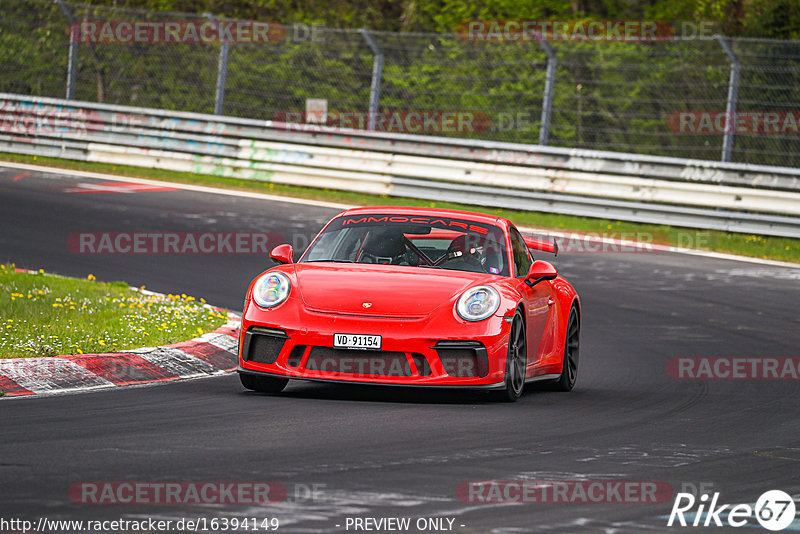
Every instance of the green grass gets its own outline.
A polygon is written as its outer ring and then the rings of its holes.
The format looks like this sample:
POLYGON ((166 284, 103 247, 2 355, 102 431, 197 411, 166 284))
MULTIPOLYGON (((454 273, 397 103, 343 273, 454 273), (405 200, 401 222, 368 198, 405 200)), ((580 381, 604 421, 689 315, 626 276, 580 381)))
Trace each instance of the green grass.
POLYGON ((186 295, 157 296, 129 286, 123 282, 96 282, 91 274, 85 279, 68 278, 40 271, 36 274, 16 271, 13 264, 0 265, 0 358, 6 358, 110 352, 147 346, 160 346, 190 339, 208 331, 214 330, 225 322, 226 315, 186 295))
POLYGON ((595 234, 613 238, 636 239, 662 244, 790 262, 800 263, 800 239, 785 238, 682 228, 663 225, 654 225, 536 212, 508 210, 382 195, 372 195, 341 191, 286 185, 148 168, 66 160, 56 158, 0 153, 0 160, 41 165, 143 178, 209 186, 355 205, 392 205, 431 206, 478 211, 505 217, 513 221, 516 225, 595 234))

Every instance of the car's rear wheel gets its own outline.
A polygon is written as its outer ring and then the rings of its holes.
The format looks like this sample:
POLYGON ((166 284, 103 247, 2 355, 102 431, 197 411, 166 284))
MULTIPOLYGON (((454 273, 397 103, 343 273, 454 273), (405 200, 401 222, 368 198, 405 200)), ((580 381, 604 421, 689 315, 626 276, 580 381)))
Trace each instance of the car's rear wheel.
POLYGON ((573 305, 569 316, 565 341, 565 346, 561 376, 555 384, 555 389, 562 391, 571 391, 576 383, 578 370, 579 356, 580 321, 577 308, 573 305))
POLYGON ((512 321, 511 330, 509 336, 507 358, 504 383, 504 388, 501 393, 501 399, 508 402, 515 402, 523 393, 525 382, 525 377, 527 362, 527 353, 525 327, 522 315, 519 310, 517 310, 512 321))
POLYGON ((248 374, 240 374, 240 379, 243 386, 250 390, 262 393, 278 393, 282 391, 288 383, 288 379, 283 379, 271 377, 248 374))

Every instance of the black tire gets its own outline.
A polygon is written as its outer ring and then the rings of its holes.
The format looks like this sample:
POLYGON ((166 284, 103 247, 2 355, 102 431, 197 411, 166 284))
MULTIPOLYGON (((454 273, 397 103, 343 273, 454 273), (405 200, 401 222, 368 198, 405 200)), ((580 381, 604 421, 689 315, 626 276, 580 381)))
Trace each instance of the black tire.
POLYGON ((579 357, 580 321, 577 309, 574 305, 570 312, 567 326, 567 330, 565 338, 565 346, 561 376, 554 384, 556 390, 561 391, 571 391, 574 387, 577 380, 579 357))
POLYGON ((278 378, 241 373, 239 376, 242 384, 247 389, 261 393, 270 393, 274 394, 282 391, 288 383, 288 379, 282 379, 278 378))
POLYGON ((527 364, 527 349, 526 342, 525 327, 521 312, 517 310, 514 316, 509 336, 506 366, 504 384, 504 389, 500 392, 499 399, 508 402, 514 402, 520 398, 524 390, 525 382, 525 375, 527 364))

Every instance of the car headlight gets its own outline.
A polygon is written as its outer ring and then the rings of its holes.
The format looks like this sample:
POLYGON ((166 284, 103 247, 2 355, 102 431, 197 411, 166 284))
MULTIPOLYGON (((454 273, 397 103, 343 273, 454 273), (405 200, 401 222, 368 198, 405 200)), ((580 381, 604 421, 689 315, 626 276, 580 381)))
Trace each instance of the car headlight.
POLYGON ((290 281, 287 276, 279 272, 271 272, 263 275, 257 279, 252 291, 253 299, 259 306, 266 308, 274 307, 281 303, 288 297, 291 287, 290 281))
POLYGON ((456 307, 457 312, 460 317, 468 321, 481 321, 493 315, 498 309, 500 302, 500 298, 498 292, 493 288, 489 286, 476 286, 465 291, 458 300, 456 307))

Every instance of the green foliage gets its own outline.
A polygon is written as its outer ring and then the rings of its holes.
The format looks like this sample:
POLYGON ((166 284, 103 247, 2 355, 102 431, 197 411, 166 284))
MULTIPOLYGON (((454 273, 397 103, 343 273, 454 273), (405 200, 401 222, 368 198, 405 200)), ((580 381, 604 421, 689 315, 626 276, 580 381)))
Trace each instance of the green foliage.
POLYGON ((624 20, 633 19, 683 20, 688 21, 707 20, 724 29, 726 35, 768 38, 794 39, 800 37, 800 4, 795 0, 575 0, 568 2, 557 0, 313 0, 300 2, 289 0, 88 0, 89 4, 126 8, 193 13, 207 13, 239 19, 279 21, 285 23, 321 23, 327 26, 341 28, 365 27, 377 30, 400 31, 452 32, 462 22, 475 19, 487 20, 510 19, 537 20, 575 18, 624 20))
MULTIPOLYGON (((538 42, 477 42, 446 33, 411 33, 404 30, 450 32, 471 19, 656 19, 697 23, 704 21, 738 34, 797 36, 800 18, 797 0, 656 0, 648 2, 632 0, 492 0, 480 3, 463 0, 342 1, 297 3, 286 0, 217 1, 159 0, 116 0, 114 9, 97 0, 91 5, 68 4, 77 20, 204 20, 202 12, 248 19, 326 23, 313 38, 296 38, 290 25, 287 38, 271 44, 230 44, 223 115, 262 119, 279 119, 288 112, 304 112, 307 98, 325 98, 330 113, 367 113, 374 56, 359 32, 332 28, 362 26, 393 31, 372 31, 384 56, 379 111, 476 111, 488 116, 492 126, 475 130, 431 131, 426 133, 526 143, 538 143, 547 60, 538 42), (167 15, 158 11, 123 10, 119 7, 192 11, 167 15)), ((731 64, 714 38, 657 42, 552 42, 558 60, 550 137, 551 145, 719 160, 723 138, 722 132, 689 133, 675 132, 668 120, 683 111, 717 113, 725 110, 731 64)), ((79 43, 76 99, 183 111, 213 113, 220 44, 79 43)), ((0 92, 64 97, 69 43, 67 20, 56 4, 45 0, 7 0, 0 3, 0 65, 6 75, 0 78, 0 92)), ((742 64, 738 111, 782 111, 800 113, 800 42, 732 39, 731 43, 742 64)), ((785 135, 736 133, 732 161, 787 166, 800 166, 800 135, 790 132, 785 135)))

